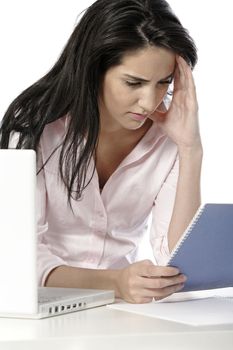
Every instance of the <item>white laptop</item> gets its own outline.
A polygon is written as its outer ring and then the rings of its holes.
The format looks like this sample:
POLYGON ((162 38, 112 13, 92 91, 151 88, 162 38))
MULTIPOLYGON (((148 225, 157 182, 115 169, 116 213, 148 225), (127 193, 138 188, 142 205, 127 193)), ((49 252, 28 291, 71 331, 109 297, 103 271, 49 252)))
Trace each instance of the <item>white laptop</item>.
POLYGON ((38 319, 72 312, 107 304, 114 302, 114 291, 85 289, 37 287, 37 247, 35 195, 36 197, 36 152, 32 150, 1 149, 0 152, 0 317, 4 317, 33 318, 38 319))

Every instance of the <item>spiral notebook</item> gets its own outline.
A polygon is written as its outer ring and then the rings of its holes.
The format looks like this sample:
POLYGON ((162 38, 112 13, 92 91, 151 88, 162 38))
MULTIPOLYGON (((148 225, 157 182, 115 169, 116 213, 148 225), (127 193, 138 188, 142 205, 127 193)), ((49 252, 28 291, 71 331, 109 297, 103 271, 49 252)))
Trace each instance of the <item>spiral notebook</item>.
POLYGON ((233 286, 233 204, 207 203, 200 207, 187 229, 181 237, 173 251, 167 265, 176 267, 188 277, 184 287, 180 292, 219 288, 233 286))

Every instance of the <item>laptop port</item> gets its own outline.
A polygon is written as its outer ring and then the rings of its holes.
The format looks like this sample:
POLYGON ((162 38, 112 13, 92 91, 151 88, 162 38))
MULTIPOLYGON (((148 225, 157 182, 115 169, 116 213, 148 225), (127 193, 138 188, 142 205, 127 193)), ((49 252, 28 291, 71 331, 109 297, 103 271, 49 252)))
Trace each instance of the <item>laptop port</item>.
POLYGON ((70 309, 71 307, 71 305, 67 305, 67 309, 70 309))
POLYGON ((51 315, 52 311, 52 307, 49 308, 49 312, 51 315))
POLYGON ((76 308, 77 306, 77 304, 73 304, 73 308, 76 308))
POLYGON ((61 311, 64 311, 65 307, 66 306, 61 306, 61 311))
POLYGON ((81 307, 82 305, 81 301, 78 306, 81 307))
POLYGON ((55 306, 55 312, 58 312, 58 306, 55 306))

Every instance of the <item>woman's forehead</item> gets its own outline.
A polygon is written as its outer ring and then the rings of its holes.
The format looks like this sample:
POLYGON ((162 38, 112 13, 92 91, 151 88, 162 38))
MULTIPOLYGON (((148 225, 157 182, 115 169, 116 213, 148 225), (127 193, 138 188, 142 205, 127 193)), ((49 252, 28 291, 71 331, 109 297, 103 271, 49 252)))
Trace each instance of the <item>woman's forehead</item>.
POLYGON ((123 57, 120 65, 113 68, 113 74, 126 74, 139 77, 145 80, 150 80, 155 77, 161 79, 165 78, 174 71, 176 59, 175 58, 175 53, 169 50, 161 48, 153 47, 154 48, 145 49, 138 51, 127 53, 123 57))

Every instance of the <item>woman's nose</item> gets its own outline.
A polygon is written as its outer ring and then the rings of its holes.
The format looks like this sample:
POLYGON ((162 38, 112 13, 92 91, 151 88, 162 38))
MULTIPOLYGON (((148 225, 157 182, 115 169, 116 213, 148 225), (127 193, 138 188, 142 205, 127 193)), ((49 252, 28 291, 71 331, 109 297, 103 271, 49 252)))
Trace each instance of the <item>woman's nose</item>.
POLYGON ((138 104, 140 108, 148 114, 152 114, 158 105, 159 104, 158 97, 157 99, 154 92, 152 93, 150 93, 146 94, 139 99, 138 104))

